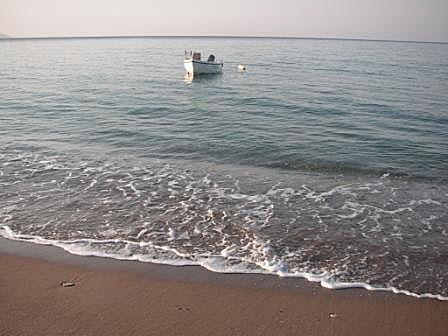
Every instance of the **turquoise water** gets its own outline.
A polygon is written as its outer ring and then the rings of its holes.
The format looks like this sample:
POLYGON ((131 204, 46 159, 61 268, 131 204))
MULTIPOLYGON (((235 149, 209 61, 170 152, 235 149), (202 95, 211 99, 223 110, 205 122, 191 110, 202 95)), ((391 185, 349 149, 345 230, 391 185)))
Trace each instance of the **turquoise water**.
POLYGON ((0 42, 0 200, 4 206, 0 212, 0 232, 7 237, 56 244, 74 253, 177 264, 198 264, 219 272, 255 272, 307 277, 328 287, 360 286, 448 297, 448 178, 448 44, 298 39, 208 38, 12 39, 0 42), (224 60, 224 75, 189 80, 184 78, 183 55, 185 49, 199 50, 224 60), (237 64, 247 65, 248 72, 238 73, 237 64))

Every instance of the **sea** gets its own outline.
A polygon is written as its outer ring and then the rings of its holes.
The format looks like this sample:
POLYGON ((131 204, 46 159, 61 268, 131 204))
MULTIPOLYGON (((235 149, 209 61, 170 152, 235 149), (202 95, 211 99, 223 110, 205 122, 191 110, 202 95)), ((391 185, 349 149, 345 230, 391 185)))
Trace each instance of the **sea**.
POLYGON ((332 289, 357 287, 405 294, 421 298, 448 300, 448 44, 378 41, 272 38, 186 37, 13 39, 0 41, 0 235, 7 238, 57 246, 73 254, 177 265, 199 265, 213 272, 275 274, 281 277, 302 277, 332 289), (201 51, 204 58, 212 53, 225 63, 223 75, 186 78, 183 63, 184 50, 201 51), (238 72, 239 63, 247 67, 247 72, 238 72))

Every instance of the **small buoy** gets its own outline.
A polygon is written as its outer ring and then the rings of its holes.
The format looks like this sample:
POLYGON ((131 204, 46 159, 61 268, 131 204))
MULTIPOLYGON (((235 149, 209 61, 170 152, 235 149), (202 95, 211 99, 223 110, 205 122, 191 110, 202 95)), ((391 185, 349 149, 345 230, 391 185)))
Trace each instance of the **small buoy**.
POLYGON ((247 67, 244 65, 239 65, 238 68, 240 72, 244 72, 247 71, 247 67))

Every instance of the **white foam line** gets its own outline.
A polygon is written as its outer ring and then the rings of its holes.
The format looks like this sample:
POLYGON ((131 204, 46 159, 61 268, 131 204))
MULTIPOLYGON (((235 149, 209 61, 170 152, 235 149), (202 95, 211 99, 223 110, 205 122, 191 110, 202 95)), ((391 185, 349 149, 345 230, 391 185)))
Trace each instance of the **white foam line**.
MULTIPOLYGON (((50 240, 37 236, 17 234, 7 226, 4 225, 0 227, 0 236, 12 240, 30 242, 43 245, 50 245, 58 247, 74 255, 103 257, 121 260, 128 260, 176 266, 201 266, 213 272, 220 273, 255 273, 277 275, 281 277, 292 277, 303 278, 311 282, 319 282, 322 287, 329 289, 337 289, 360 288, 372 291, 387 291, 396 294, 402 294, 416 298, 425 298, 436 299, 442 301, 448 301, 448 297, 437 294, 426 293, 418 294, 405 290, 398 289, 394 287, 376 287, 366 283, 360 282, 339 282, 331 280, 331 274, 327 272, 316 274, 302 272, 290 273, 283 271, 277 263, 256 263, 257 266, 261 267, 261 270, 238 269, 233 271, 229 269, 222 269, 214 267, 206 261, 218 257, 222 257, 222 255, 215 255, 200 256, 195 260, 184 260, 189 256, 167 246, 156 246, 149 242, 135 242, 117 239, 104 240, 86 239, 59 241, 50 240), (107 253, 68 246, 77 243, 124 243, 130 245, 149 246, 158 249, 171 252, 184 259, 182 260, 157 259, 138 254, 124 255, 107 253)), ((227 258, 252 263, 253 262, 235 257, 227 258)))
POLYGON ((423 199, 425 200, 420 200, 417 202, 419 205, 424 204, 428 204, 443 205, 439 202, 431 199, 423 199))
MULTIPOLYGON (((129 255, 124 255, 108 253, 104 253, 97 251, 89 250, 70 245, 70 244, 83 243, 127 243, 131 245, 150 246, 160 250, 169 251, 170 249, 166 247, 161 247, 153 245, 150 243, 139 243, 121 240, 117 239, 107 240, 83 239, 78 240, 58 241, 50 240, 37 236, 15 234, 8 226, 2 226, 0 229, 0 236, 11 240, 28 242, 43 245, 48 245, 58 247, 73 255, 86 256, 91 256, 109 258, 120 260, 127 260, 145 262, 149 262, 159 264, 164 264, 176 266, 191 266, 198 265, 198 263, 184 259, 182 260, 157 259, 142 255, 137 254, 129 255)), ((185 255, 176 254, 185 258, 185 255)))
POLYGON ((426 298, 437 299, 443 301, 448 301, 448 297, 445 297, 441 295, 431 294, 430 293, 418 294, 405 290, 401 290, 394 287, 375 287, 365 283, 359 282, 354 282, 350 283, 346 282, 329 282, 325 280, 320 282, 322 287, 330 289, 356 288, 363 288, 372 291, 388 291, 392 292, 396 294, 402 294, 410 296, 417 298, 426 298))
POLYGON ((97 182, 97 180, 95 179, 93 179, 89 186, 84 189, 84 191, 88 190, 94 186, 97 182))
POLYGON ((125 189, 122 188, 118 186, 115 188, 122 192, 123 197, 127 197, 127 193, 126 193, 125 189))
POLYGON ((137 189, 134 184, 135 181, 133 181, 129 182, 126 186, 129 186, 134 193, 135 195, 140 196, 140 192, 141 194, 140 190, 137 189))

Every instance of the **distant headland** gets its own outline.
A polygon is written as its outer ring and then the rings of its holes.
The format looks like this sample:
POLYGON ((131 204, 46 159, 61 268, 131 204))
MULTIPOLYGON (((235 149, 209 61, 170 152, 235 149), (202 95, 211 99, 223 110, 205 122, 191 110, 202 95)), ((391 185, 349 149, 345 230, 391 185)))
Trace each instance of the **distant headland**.
POLYGON ((0 39, 6 39, 10 38, 10 36, 3 34, 0 33, 0 39))

